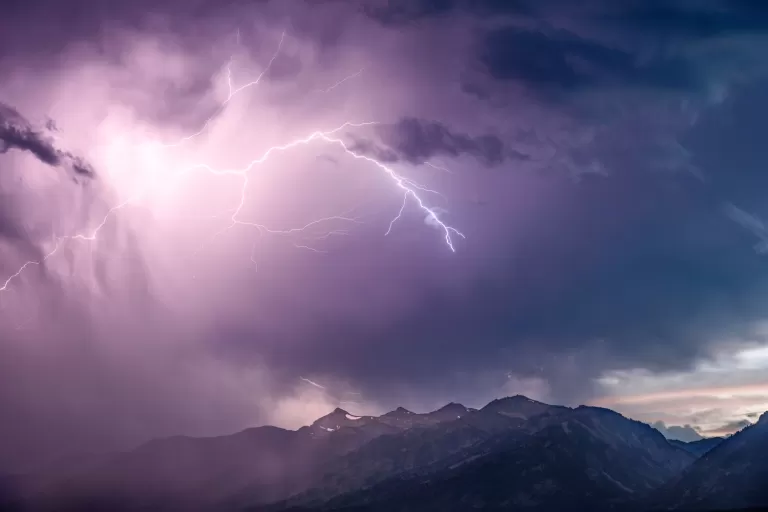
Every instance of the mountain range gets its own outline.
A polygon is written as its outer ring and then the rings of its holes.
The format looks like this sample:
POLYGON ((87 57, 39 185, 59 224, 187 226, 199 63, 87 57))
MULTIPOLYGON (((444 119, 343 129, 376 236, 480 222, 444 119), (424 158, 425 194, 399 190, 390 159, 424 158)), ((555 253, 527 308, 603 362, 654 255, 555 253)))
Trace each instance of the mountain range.
POLYGON ((379 416, 356 416, 339 408, 297 431, 264 426, 225 436, 204 438, 180 436, 151 441, 129 452, 72 458, 32 474, 0 477, 0 510, 59 511, 251 511, 256 512, 357 510, 361 511, 566 510, 728 510, 768 505, 768 412, 756 423, 725 439, 711 438, 689 443, 668 440, 655 428, 605 408, 582 406, 574 408, 544 404, 519 395, 492 401, 479 410, 452 403, 430 413, 419 414, 400 408, 379 416))

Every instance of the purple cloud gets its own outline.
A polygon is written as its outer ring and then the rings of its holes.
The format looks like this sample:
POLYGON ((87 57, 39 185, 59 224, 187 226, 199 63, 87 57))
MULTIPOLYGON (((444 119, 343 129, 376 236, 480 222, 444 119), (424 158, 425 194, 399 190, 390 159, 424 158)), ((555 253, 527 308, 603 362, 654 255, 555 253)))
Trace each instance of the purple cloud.
POLYGON ((0 20, 0 92, 9 106, 0 110, 3 228, 0 282, 33 260, 0 298, 0 415, 19 419, 0 428, 0 458, 18 465, 65 451, 124 447, 158 435, 224 433, 264 422, 294 426, 351 398, 370 413, 397 405, 420 410, 457 400, 472 406, 527 385, 562 403, 594 399, 595 379, 612 370, 643 368, 660 373, 689 369, 718 346, 742 343, 763 318, 767 273, 764 259, 753 251, 754 235, 722 214, 725 203, 763 219, 764 151, 758 137, 768 107, 757 4, 731 2, 723 18, 709 5, 683 9, 683 3, 547 2, 366 2, 352 9, 347 2, 183 2, 94 4, 86 0, 69 5, 35 0, 4 6, 0 20), (321 139, 265 154, 317 131, 372 121, 337 133, 341 140, 385 161, 422 189, 424 201, 464 235, 452 254, 435 222, 380 169, 321 139), (73 190, 51 183, 20 151, 84 175, 93 171, 15 111, 56 120, 62 138, 99 171, 100 188, 73 190), (231 90, 254 81, 265 71, 258 85, 231 100, 231 90), (434 157, 448 172, 420 164, 434 157), (490 165, 505 172, 477 172, 490 165))

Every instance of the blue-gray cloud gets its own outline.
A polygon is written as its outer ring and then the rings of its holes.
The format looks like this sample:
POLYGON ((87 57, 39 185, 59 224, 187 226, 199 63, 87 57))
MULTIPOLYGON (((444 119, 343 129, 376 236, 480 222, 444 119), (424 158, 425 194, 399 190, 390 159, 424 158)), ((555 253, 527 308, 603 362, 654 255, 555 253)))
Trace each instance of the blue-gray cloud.
POLYGON ((738 420, 729 422, 722 425, 715 429, 712 429, 711 432, 717 435, 728 435, 733 434, 753 424, 751 422, 745 419, 743 420, 738 420))
POLYGON ((496 135, 488 134, 473 136, 453 131, 441 123, 409 117, 404 117, 396 123, 377 127, 379 143, 361 138, 355 142, 355 149, 375 156, 384 161, 403 161, 417 165, 424 163, 435 157, 455 158, 464 155, 474 157, 487 166, 496 166, 508 159, 525 160, 526 156, 516 151, 506 148, 504 142, 496 135))

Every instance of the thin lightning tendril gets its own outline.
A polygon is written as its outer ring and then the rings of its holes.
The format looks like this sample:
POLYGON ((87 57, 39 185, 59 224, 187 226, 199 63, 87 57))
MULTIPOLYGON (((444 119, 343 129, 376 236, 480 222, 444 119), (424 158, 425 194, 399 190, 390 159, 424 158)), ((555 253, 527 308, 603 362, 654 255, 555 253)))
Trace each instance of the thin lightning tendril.
POLYGON ((326 389, 325 387, 314 381, 303 377, 300 377, 300 380, 304 381, 306 383, 318 388, 322 389, 326 389))
POLYGON ((425 162, 424 166, 425 165, 437 170, 439 170, 448 173, 453 174, 453 172, 447 168, 444 167, 439 165, 434 164, 430 162, 425 162))
POLYGON ((304 249, 308 250, 315 253, 323 254, 327 253, 327 251, 315 248, 304 244, 300 244, 294 243, 293 245, 295 248, 304 249))
POLYGON ((387 230, 384 236, 388 236, 392 230, 394 225, 402 216, 404 211, 407 204, 408 197, 409 193, 403 193, 403 201, 401 206, 397 214, 390 222, 387 230))
POLYGON ((358 71, 338 81, 329 87, 325 89, 320 90, 320 92, 327 93, 335 89, 340 86, 346 82, 359 76, 364 72, 365 68, 363 68, 358 71))
MULTIPOLYGON (((315 131, 306 136, 281 145, 270 147, 259 157, 254 159, 241 169, 217 169, 205 163, 196 164, 173 174, 171 178, 181 178, 195 171, 204 171, 215 176, 236 176, 242 179, 240 199, 236 207, 231 209, 230 224, 212 236, 210 240, 239 225, 255 228, 262 234, 287 235, 299 233, 319 224, 332 221, 360 223, 358 219, 344 215, 330 216, 314 220, 301 227, 284 230, 272 229, 260 224, 237 218, 246 205, 250 173, 254 167, 265 163, 272 155, 317 142, 321 142, 339 147, 344 153, 356 160, 363 161, 381 170, 403 194, 403 202, 397 214, 390 222, 385 235, 390 233, 396 221, 400 219, 410 198, 442 232, 445 243, 451 251, 455 253, 454 236, 465 238, 464 234, 444 222, 438 215, 420 196, 419 191, 443 196, 438 192, 425 187, 399 174, 390 167, 372 157, 356 152, 336 135, 344 129, 371 126, 378 122, 346 122, 336 128, 328 131, 315 131)), ((149 190, 135 194, 107 211, 100 223, 88 233, 56 237, 53 248, 40 259, 27 261, 5 280, 0 288, 0 292, 8 290, 13 281, 31 266, 40 266, 57 253, 65 240, 96 241, 101 230, 117 212, 141 199, 149 190)), ((236 88, 232 84, 231 66, 226 67, 229 94, 213 115, 205 121, 200 130, 171 144, 153 143, 159 147, 166 148, 177 147, 200 135, 209 127, 211 122, 237 94, 260 83, 280 53, 286 35, 283 31, 277 49, 266 66, 256 79, 236 88)), ((336 235, 347 235, 348 231, 335 229, 313 239, 320 240, 336 235)), ((361 74, 361 70, 332 85, 327 91, 333 90, 344 82, 361 74)), ((308 245, 295 243, 294 246, 316 252, 325 252, 308 245)), ((250 259, 254 263, 255 244, 251 251, 250 259)))

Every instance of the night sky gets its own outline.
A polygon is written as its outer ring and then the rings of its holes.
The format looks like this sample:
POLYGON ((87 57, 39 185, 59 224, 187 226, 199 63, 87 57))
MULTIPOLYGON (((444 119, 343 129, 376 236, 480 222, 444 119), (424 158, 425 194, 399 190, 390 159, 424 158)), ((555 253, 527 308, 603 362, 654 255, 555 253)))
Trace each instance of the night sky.
POLYGON ((221 435, 263 423, 296 428, 340 406, 356 414, 381 413, 398 406, 424 412, 452 401, 476 407, 500 396, 520 394, 551 403, 604 405, 683 437, 734 432, 768 406, 768 172, 768 3, 762 0, 227 0, 98 1, 6 0, 0 8, 0 410, 0 461, 13 470, 69 453, 129 448, 159 435, 221 435))

